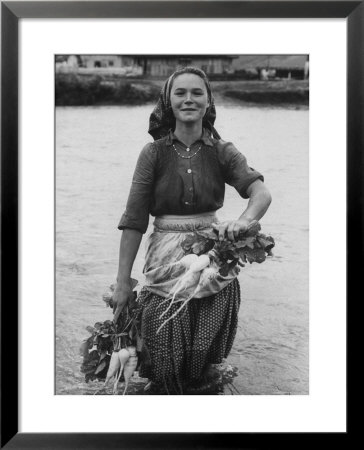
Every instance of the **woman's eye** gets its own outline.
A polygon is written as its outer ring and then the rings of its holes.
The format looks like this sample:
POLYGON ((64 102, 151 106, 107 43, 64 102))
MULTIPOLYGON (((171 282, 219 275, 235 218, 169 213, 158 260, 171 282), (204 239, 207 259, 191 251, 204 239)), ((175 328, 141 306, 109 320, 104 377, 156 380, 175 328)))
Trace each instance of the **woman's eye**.
MULTIPOLYGON (((195 96, 199 96, 204 95, 204 93, 200 91, 195 91, 197 92, 192 92, 191 95, 195 96)), ((179 96, 184 96, 185 94, 185 92, 181 91, 177 91, 179 92, 175 92, 174 95, 179 96)))

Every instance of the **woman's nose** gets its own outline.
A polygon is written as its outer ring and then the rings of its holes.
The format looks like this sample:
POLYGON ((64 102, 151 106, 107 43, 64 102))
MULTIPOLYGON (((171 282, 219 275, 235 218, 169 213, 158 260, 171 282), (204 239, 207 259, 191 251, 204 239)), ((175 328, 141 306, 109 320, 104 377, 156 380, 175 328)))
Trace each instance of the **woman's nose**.
POLYGON ((185 103, 192 103, 191 94, 189 93, 186 94, 185 103))

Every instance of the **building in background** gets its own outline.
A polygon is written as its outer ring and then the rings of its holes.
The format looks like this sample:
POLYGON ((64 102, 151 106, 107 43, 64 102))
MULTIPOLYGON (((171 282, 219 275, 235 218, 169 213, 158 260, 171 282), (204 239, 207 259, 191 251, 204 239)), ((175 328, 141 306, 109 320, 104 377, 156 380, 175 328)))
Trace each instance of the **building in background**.
POLYGON ((80 55, 82 62, 82 67, 89 69, 98 68, 111 69, 116 68, 120 68, 131 67, 135 65, 135 58, 127 55, 126 56, 122 55, 109 55, 80 55))
POLYGON ((237 56, 225 55, 150 55, 146 56, 135 56, 135 62, 143 68, 143 75, 154 77, 166 77, 172 74, 174 71, 187 66, 193 66, 201 69, 208 75, 221 75, 232 74, 234 71, 232 65, 233 60, 237 56))
POLYGON ((77 69, 79 73, 87 74, 91 72, 96 73, 110 74, 114 73, 119 75, 134 76, 144 76, 154 78, 165 78, 174 72, 174 71, 183 67, 192 65, 201 69, 206 72, 209 76, 234 74, 234 70, 231 63, 236 56, 224 55, 140 55, 57 55, 56 60, 56 71, 73 71, 77 69))
POLYGON ((67 72, 72 71, 78 71, 79 68, 82 64, 82 60, 80 56, 78 55, 56 55, 55 58, 55 64, 56 72, 65 71, 67 72))
POLYGON ((128 77, 166 78, 176 70, 188 66, 194 66, 200 68, 212 79, 259 79, 263 80, 276 79, 309 79, 309 59, 307 55, 185 55, 104 55, 56 55, 56 72, 77 72, 84 75, 98 74, 113 78, 126 76, 128 77))
POLYGON ((241 73, 242 76, 246 75, 251 78, 258 77, 263 80, 280 78, 291 79, 308 79, 309 73, 309 59, 308 55, 242 55, 233 60, 233 67, 235 74, 241 73))
POLYGON ((133 68, 137 67, 141 68, 142 75, 153 77, 165 77, 171 75, 174 71, 183 67, 192 65, 201 69, 210 75, 219 74, 226 74, 233 73, 232 62, 235 56, 219 55, 155 55, 82 55, 81 57, 84 67, 89 68, 117 68, 128 67, 133 68))

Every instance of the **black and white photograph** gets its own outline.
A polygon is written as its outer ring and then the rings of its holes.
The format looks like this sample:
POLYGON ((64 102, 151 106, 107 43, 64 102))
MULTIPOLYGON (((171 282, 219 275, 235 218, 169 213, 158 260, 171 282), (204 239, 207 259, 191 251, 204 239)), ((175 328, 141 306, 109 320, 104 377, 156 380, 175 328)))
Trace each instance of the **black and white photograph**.
POLYGON ((309 55, 305 54, 121 54, 55 54, 55 395, 309 395, 309 55))
POLYGON ((362 265, 357 253, 363 197, 360 170, 362 163, 362 78, 364 2, 293 2, 207 1, 20 2, 2 1, 2 89, 2 299, 1 309, 2 399, 1 446, 49 448, 211 447, 222 448, 260 445, 263 441, 307 439, 322 434, 348 435, 348 298, 356 292, 362 265))

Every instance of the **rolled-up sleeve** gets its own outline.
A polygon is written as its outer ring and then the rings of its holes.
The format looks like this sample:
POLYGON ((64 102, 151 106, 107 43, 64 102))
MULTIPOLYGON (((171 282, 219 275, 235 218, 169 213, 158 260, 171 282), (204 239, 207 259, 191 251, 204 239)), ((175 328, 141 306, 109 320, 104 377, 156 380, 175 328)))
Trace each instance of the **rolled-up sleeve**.
POLYGON ((220 141, 220 154, 222 165, 224 168, 224 178, 226 183, 234 187, 242 198, 249 198, 246 192, 251 183, 259 179, 264 182, 264 178, 262 174, 249 166, 246 158, 232 143, 220 141))
POLYGON ((127 202, 126 208, 118 224, 118 229, 121 230, 128 228, 137 230, 144 234, 148 228, 150 208, 153 191, 155 167, 155 157, 156 155, 152 144, 147 144, 142 150, 138 158, 135 170, 133 176, 132 183, 127 202))

